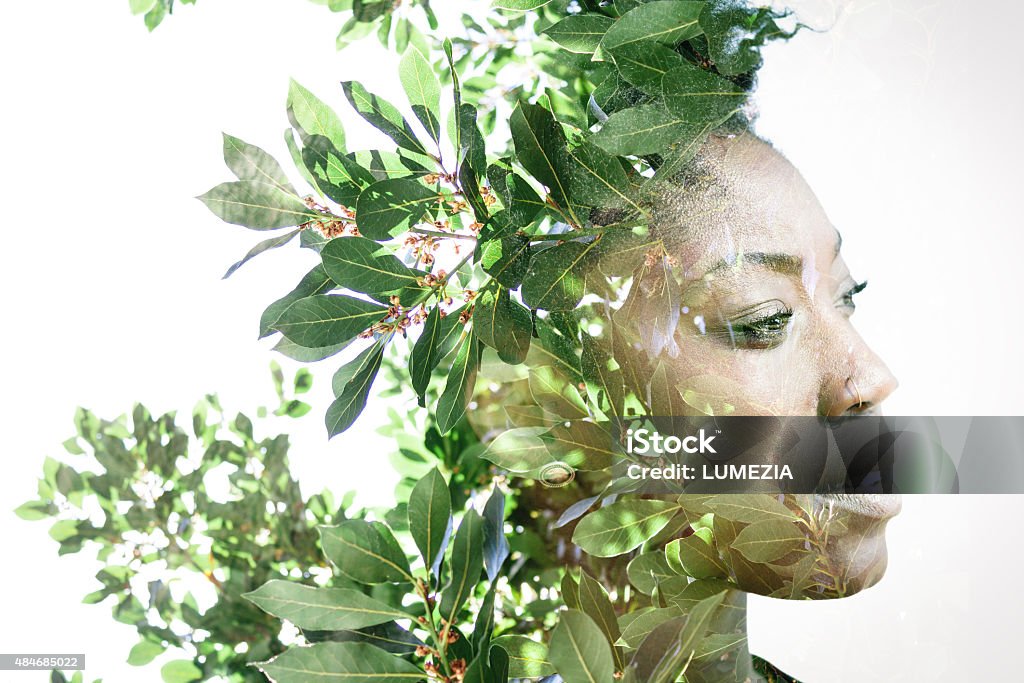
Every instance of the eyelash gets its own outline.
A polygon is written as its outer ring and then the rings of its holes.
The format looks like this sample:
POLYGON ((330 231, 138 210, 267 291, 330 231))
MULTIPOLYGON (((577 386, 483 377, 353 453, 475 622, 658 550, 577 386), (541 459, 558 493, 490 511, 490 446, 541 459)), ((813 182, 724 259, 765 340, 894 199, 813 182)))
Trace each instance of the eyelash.
POLYGON ((854 300, 854 296, 860 293, 867 287, 868 283, 867 280, 854 285, 843 293, 837 302, 842 307, 850 309, 851 315, 856 309, 856 304, 854 300))
POLYGON ((730 335, 735 347, 747 349, 764 350, 773 348, 782 342, 785 337, 788 324, 793 315, 793 309, 786 307, 780 307, 775 310, 753 319, 741 322, 727 324, 727 331, 730 335))

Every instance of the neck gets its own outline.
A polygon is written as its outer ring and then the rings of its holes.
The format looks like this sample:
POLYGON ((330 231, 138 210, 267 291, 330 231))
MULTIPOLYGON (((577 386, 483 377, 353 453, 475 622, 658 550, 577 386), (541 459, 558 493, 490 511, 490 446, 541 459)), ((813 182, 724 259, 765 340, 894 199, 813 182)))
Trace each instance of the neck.
POLYGON ((753 668, 753 659, 747 646, 747 606, 746 593, 730 589, 719 607, 713 613, 710 625, 698 649, 699 657, 695 657, 685 671, 685 683, 761 683, 767 680, 753 668))

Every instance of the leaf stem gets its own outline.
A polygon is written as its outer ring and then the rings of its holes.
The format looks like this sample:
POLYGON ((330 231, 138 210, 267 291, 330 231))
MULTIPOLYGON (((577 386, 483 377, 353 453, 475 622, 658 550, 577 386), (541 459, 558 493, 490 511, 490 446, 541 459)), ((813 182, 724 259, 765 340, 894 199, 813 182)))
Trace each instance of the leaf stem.
POLYGON ((470 235, 466 235, 455 233, 451 233, 423 228, 413 227, 409 231, 413 233, 442 238, 453 238, 474 241, 474 242, 479 241, 477 237, 470 235))
MULTIPOLYGON (((424 583, 422 590, 417 591, 422 599, 426 609, 425 624, 433 641, 435 648, 446 676, 450 678, 452 674, 447 657, 447 628, 444 632, 446 637, 443 642, 434 622, 434 611, 428 596, 428 589, 424 583)), ((414 584, 419 588, 420 584, 414 584)))

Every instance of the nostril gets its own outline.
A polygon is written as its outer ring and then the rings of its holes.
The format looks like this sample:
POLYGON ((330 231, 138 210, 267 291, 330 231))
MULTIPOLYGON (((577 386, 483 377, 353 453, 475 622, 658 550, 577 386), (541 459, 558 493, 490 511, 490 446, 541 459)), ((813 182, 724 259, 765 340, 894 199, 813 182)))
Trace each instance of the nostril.
POLYGON ((859 407, 871 402, 864 401, 859 387, 852 377, 847 378, 846 383, 846 387, 852 398, 855 398, 855 403, 848 408, 848 412, 858 412, 862 409, 859 407))

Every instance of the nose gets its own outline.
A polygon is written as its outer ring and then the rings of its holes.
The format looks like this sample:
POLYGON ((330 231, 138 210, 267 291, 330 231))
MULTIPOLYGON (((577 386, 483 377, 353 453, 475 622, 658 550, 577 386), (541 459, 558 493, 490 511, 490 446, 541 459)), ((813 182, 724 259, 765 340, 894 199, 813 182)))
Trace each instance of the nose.
POLYGON ((824 378, 820 400, 819 413, 832 417, 861 414, 877 410, 898 386, 898 382, 884 362, 851 328, 845 338, 846 346, 840 351, 846 358, 834 365, 834 371, 824 378))

